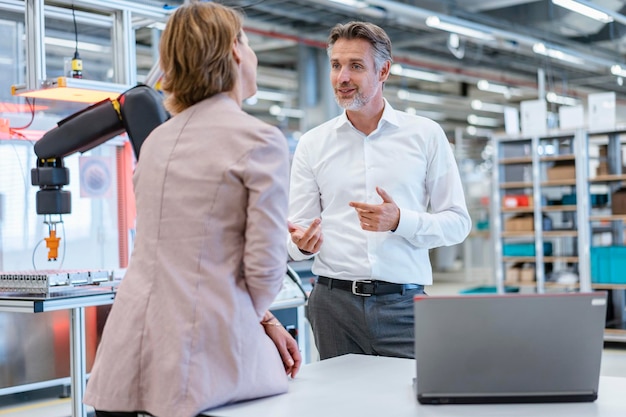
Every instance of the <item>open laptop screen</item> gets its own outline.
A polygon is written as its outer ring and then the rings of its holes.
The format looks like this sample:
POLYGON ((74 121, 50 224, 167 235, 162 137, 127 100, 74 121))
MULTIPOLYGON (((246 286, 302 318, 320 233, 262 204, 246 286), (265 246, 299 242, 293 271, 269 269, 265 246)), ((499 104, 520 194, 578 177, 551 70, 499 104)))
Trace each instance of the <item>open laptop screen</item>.
POLYGON ((485 296, 471 295, 445 297, 435 296, 416 296, 415 301, 415 350, 417 369, 416 391, 420 403, 437 404, 458 403, 594 401, 597 397, 606 309, 606 292, 590 293, 524 294, 510 294, 485 296))

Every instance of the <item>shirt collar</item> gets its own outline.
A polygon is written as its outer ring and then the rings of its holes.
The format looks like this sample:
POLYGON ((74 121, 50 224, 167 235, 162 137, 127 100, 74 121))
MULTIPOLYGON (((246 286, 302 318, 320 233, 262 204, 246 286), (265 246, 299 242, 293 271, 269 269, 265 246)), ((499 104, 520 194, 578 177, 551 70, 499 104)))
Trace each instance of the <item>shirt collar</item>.
MULTIPOLYGON (((399 123, 398 118, 396 112, 386 99, 384 97, 384 103, 385 103, 382 116, 378 126, 382 126, 383 123, 388 123, 394 126, 398 127, 399 123)), ((342 114, 337 117, 334 126, 335 129, 338 129, 345 125, 351 124, 348 118, 345 109, 342 114)))

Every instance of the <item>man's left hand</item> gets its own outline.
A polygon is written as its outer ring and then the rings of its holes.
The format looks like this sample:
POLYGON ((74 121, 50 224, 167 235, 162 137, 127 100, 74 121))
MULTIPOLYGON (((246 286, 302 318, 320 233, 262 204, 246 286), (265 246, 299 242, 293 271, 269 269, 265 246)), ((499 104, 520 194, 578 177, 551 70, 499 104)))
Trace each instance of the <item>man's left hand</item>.
POLYGON ((359 218, 360 224, 363 230, 384 232, 385 231, 395 231, 398 226, 400 217, 400 209, 388 193, 380 187, 376 187, 377 192, 383 200, 383 204, 370 204, 359 202, 350 202, 349 205, 355 209, 359 218))

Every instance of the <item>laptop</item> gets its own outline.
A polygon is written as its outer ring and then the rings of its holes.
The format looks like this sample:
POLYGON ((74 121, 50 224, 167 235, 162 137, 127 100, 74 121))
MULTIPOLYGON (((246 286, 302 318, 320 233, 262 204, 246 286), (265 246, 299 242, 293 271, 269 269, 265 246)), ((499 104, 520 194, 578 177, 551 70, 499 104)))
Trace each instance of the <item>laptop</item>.
POLYGON ((416 392, 418 401, 422 404, 518 403, 563 402, 591 402, 597 400, 606 312, 607 296, 605 292, 587 293, 527 294, 439 296, 416 296, 414 301, 415 321, 416 392))

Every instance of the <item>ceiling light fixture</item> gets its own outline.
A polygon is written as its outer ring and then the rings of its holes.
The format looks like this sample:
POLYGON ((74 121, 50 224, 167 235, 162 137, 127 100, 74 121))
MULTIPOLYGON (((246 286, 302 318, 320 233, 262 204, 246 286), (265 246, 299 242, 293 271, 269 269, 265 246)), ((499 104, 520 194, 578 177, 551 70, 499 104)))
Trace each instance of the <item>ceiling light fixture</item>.
POLYGON ((397 93, 397 97, 402 100, 412 101, 420 103, 437 104, 443 104, 443 100, 439 97, 431 95, 410 92, 401 88, 397 93))
POLYGON ((124 85, 88 80, 63 77, 45 81, 40 89, 29 90, 24 86, 13 85, 11 92, 15 96, 54 100, 87 103, 95 103, 108 98, 112 100, 118 98, 120 94, 129 89, 131 87, 124 85))
POLYGON ((278 105, 272 105, 269 109, 270 114, 279 118, 289 117, 290 118, 304 118, 304 111, 300 109, 285 108, 278 105))
POLYGON ((409 114, 413 115, 417 115, 428 118, 433 120, 442 121, 446 119, 446 117, 444 113, 433 111, 420 110, 416 109, 413 107, 408 107, 404 110, 409 114))
POLYGON ((467 116, 467 122, 473 125, 493 127, 496 127, 501 125, 501 121, 497 119, 485 117, 481 117, 474 114, 471 114, 467 116))
POLYGON ((437 16, 428 16, 425 22, 427 26, 449 32, 485 41, 494 41, 495 37, 490 33, 464 25, 443 21, 437 16))
POLYGON ((620 65, 616 64, 611 66, 610 70, 612 74, 617 76, 626 77, 626 70, 621 67, 620 65))
POLYGON ((482 102, 481 100, 472 100, 470 104, 471 108, 475 110, 486 111, 484 112, 505 113, 505 106, 497 104, 489 103, 482 102))
POLYGON ((505 85, 497 84, 492 83, 486 80, 481 80, 477 82, 477 87, 479 90, 484 91, 501 94, 505 96, 505 98, 509 98, 513 96, 522 96, 522 91, 518 88, 510 87, 505 85))
POLYGON ((545 56, 567 62, 581 65, 585 64, 584 59, 564 52, 557 49, 547 47, 545 44, 538 42, 533 45, 532 50, 537 54, 545 56))
MULTIPOLYGON (((466 133, 472 136, 490 137, 492 133, 491 129, 478 128, 475 126, 471 125, 466 127, 466 133)), ((485 159, 488 159, 484 157, 481 152, 481 156, 485 159)))
POLYGON ((570 106, 574 106, 579 104, 579 100, 571 97, 563 96, 557 94, 553 92, 548 92, 546 95, 546 100, 551 103, 566 105, 570 106))
POLYGON ((582 15, 604 23, 608 23, 614 21, 613 17, 597 9, 589 2, 584 1, 566 0, 552 0, 552 3, 561 7, 566 8, 582 15))
POLYGON ((415 79, 440 83, 445 82, 445 78, 443 75, 437 74, 430 72, 408 68, 403 67, 401 64, 393 64, 390 70, 391 74, 415 79))
POLYGON ((357 8, 366 8, 369 6, 367 2, 360 0, 329 0, 335 3, 341 4, 352 7, 357 8))
POLYGON ((278 102, 286 102, 290 100, 288 94, 280 92, 263 90, 258 90, 254 95, 247 99, 246 98, 246 103, 252 105, 257 104, 258 100, 262 100, 278 102))

